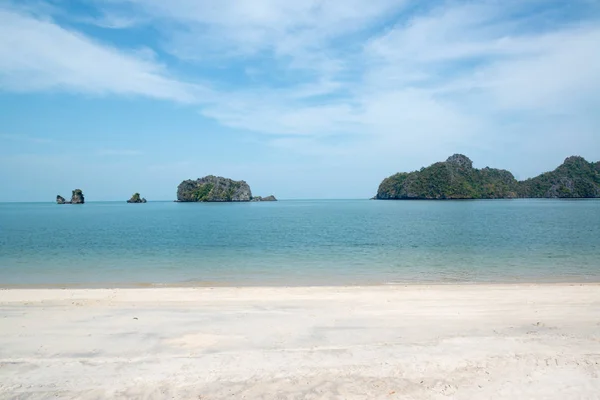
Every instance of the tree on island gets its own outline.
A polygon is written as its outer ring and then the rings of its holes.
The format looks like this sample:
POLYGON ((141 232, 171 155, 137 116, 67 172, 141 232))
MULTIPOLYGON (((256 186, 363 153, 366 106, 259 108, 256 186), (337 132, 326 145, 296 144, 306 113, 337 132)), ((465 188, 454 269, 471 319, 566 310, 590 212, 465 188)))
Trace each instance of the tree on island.
POLYGON ((147 202, 145 198, 141 198, 140 194, 135 192, 129 200, 127 200, 127 203, 145 203, 147 202))
POLYGON ((578 156, 568 157, 563 164, 554 170, 523 181, 517 181, 510 171, 491 168, 475 169, 469 157, 456 153, 444 162, 438 162, 417 171, 398 173, 382 180, 375 199, 430 199, 434 200, 453 199, 493 199, 516 198, 600 198, 600 162, 589 162, 578 156))

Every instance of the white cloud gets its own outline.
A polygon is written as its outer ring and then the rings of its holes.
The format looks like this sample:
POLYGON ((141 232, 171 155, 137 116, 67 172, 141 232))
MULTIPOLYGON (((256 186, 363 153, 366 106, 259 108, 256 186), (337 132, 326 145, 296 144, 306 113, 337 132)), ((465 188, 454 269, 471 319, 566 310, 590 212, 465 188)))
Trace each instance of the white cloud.
POLYGON ((579 148, 573 143, 600 148, 600 119, 595 111, 600 103, 600 66, 598 14, 581 15, 576 20, 551 16, 554 5, 543 2, 439 2, 418 6, 398 0, 307 1, 256 0, 252 1, 128 0, 126 9, 118 9, 119 2, 96 0, 107 16, 118 16, 118 22, 147 21, 161 35, 165 49, 201 71, 221 65, 239 67, 249 81, 230 83, 227 74, 211 74, 211 86, 221 88, 217 93, 179 79, 158 61, 161 57, 110 47, 48 21, 9 11, 0 14, 0 88, 18 90, 63 89, 74 91, 144 96, 195 104, 202 114, 226 126, 270 135, 264 143, 280 151, 325 157, 348 158, 360 163, 404 166, 409 159, 413 168, 454 152, 474 149, 491 152, 510 145, 512 151, 548 150, 547 157, 579 148))
MULTIPOLYGON (((222 54, 238 53, 247 54, 268 50, 281 54, 293 55, 298 49, 317 48, 326 45, 325 41, 349 33, 361 30, 381 17, 403 7, 405 1, 393 0, 373 0, 366 6, 362 0, 317 0, 295 1, 265 0, 232 0, 212 1, 174 0, 167 2, 160 0, 128 0, 141 12, 159 21, 174 21, 178 26, 177 34, 172 36, 175 42, 190 40, 184 47, 190 52, 211 45, 222 54)), ((194 57, 193 53, 186 56, 194 57)))
MULTIPOLYGON (((541 145, 546 137, 553 137, 551 157, 574 142, 600 145, 598 135, 593 135, 600 127, 600 121, 592 106, 600 103, 600 53, 596 50, 600 39, 600 29, 595 19, 574 24, 561 19, 548 26, 544 13, 540 22, 530 15, 524 18, 520 2, 474 4, 449 3, 435 9, 419 13, 368 39, 362 36, 362 53, 342 55, 338 62, 342 67, 338 72, 324 71, 312 81, 305 81, 303 87, 318 86, 319 79, 332 84, 320 92, 326 97, 318 101, 303 95, 300 85, 283 89, 254 88, 228 93, 228 101, 210 105, 204 113, 229 126, 267 133, 301 135, 318 138, 342 134, 369 136, 370 141, 354 148, 363 160, 371 154, 384 155, 415 153, 441 153, 474 148, 490 151, 507 141, 530 150, 536 146, 549 148, 550 144, 541 145), (572 124, 545 123, 558 115, 572 124), (536 24, 546 24, 543 28, 533 29, 536 24), (351 67, 351 76, 345 75, 351 67), (576 125, 578 130, 568 129, 576 125)), ((314 152, 314 140, 292 140, 287 148, 305 153, 314 152)), ((338 55, 334 46, 317 50, 338 55)), ((331 154, 336 155, 336 145, 330 145, 331 154)), ((271 40, 287 40, 285 35, 271 40)), ((349 32, 337 31, 342 38, 349 32)))
POLYGON ((86 23, 97 26, 102 28, 111 29, 125 29, 134 27, 143 24, 145 21, 135 17, 131 16, 123 16, 116 13, 104 12, 100 16, 96 17, 87 17, 75 18, 80 22, 86 23))
POLYGON ((155 98, 187 103, 196 101, 202 93, 202 88, 171 78, 165 68, 159 64, 118 49, 96 42, 80 34, 63 28, 50 21, 9 10, 0 10, 0 89, 18 91, 32 91, 53 89, 96 94, 140 95, 155 98))
POLYGON ((520 110, 526 112, 570 113, 577 112, 581 106, 595 99, 600 100, 598 95, 600 88, 600 51, 598 51, 600 40, 600 27, 587 27, 553 34, 548 37, 534 38, 528 40, 531 47, 542 48, 517 59, 509 60, 501 60, 488 67, 481 69, 474 80, 475 84, 489 91, 497 106, 503 109, 520 110))
POLYGON ((0 134, 0 139, 5 140, 20 142, 24 142, 36 144, 45 144, 54 143, 55 141, 51 139, 47 138, 37 137, 33 137, 28 135, 8 134, 0 134))

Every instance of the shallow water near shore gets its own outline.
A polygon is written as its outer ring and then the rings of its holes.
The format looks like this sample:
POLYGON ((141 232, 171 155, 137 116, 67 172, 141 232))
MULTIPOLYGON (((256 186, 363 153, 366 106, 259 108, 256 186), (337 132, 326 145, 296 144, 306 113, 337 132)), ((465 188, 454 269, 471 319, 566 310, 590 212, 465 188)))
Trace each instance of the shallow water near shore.
POLYGON ((85 287, 155 285, 249 286, 358 285, 415 283, 542 282, 600 282, 600 200, 396 201, 342 200, 292 200, 267 203, 197 204, 166 202, 127 204, 123 202, 93 202, 82 205, 58 205, 50 203, 0 203, 0 286, 27 286, 80 285, 85 287))

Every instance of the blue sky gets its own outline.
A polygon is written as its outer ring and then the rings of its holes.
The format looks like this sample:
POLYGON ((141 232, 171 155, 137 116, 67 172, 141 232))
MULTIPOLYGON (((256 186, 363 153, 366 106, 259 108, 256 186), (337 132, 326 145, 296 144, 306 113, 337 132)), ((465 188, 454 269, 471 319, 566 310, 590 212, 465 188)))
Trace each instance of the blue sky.
POLYGON ((374 194, 381 179, 395 172, 415 170, 458 152, 469 155, 476 167, 492 166, 511 170, 517 178, 526 178, 555 167, 574 153, 595 161, 600 159, 600 0, 533 1, 285 0, 156 0, 20 1, 2 0, 0 8, 0 201, 53 201, 57 193, 68 195, 73 188, 82 188, 88 200, 125 200, 136 190, 149 199, 171 200, 181 180, 212 174, 247 180, 255 195, 274 194, 281 198, 367 198, 374 194))

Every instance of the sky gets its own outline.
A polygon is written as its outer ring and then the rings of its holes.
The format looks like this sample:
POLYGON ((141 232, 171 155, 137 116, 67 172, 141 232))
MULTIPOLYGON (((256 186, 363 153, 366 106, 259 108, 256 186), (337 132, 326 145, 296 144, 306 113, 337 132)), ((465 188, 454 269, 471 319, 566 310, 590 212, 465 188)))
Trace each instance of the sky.
POLYGON ((600 0, 413 1, 409 0, 85 0, 0 0, 0 201, 53 201, 58 193, 68 197, 73 189, 82 188, 88 201, 127 200, 135 191, 150 200, 174 200, 179 182, 212 174, 249 182, 254 195, 274 195, 282 199, 319 198, 367 198, 374 195, 381 180, 395 172, 416 170, 459 152, 468 155, 478 168, 487 166, 508 169, 521 180, 555 168, 569 155, 580 155, 591 161, 600 160, 600 0))

